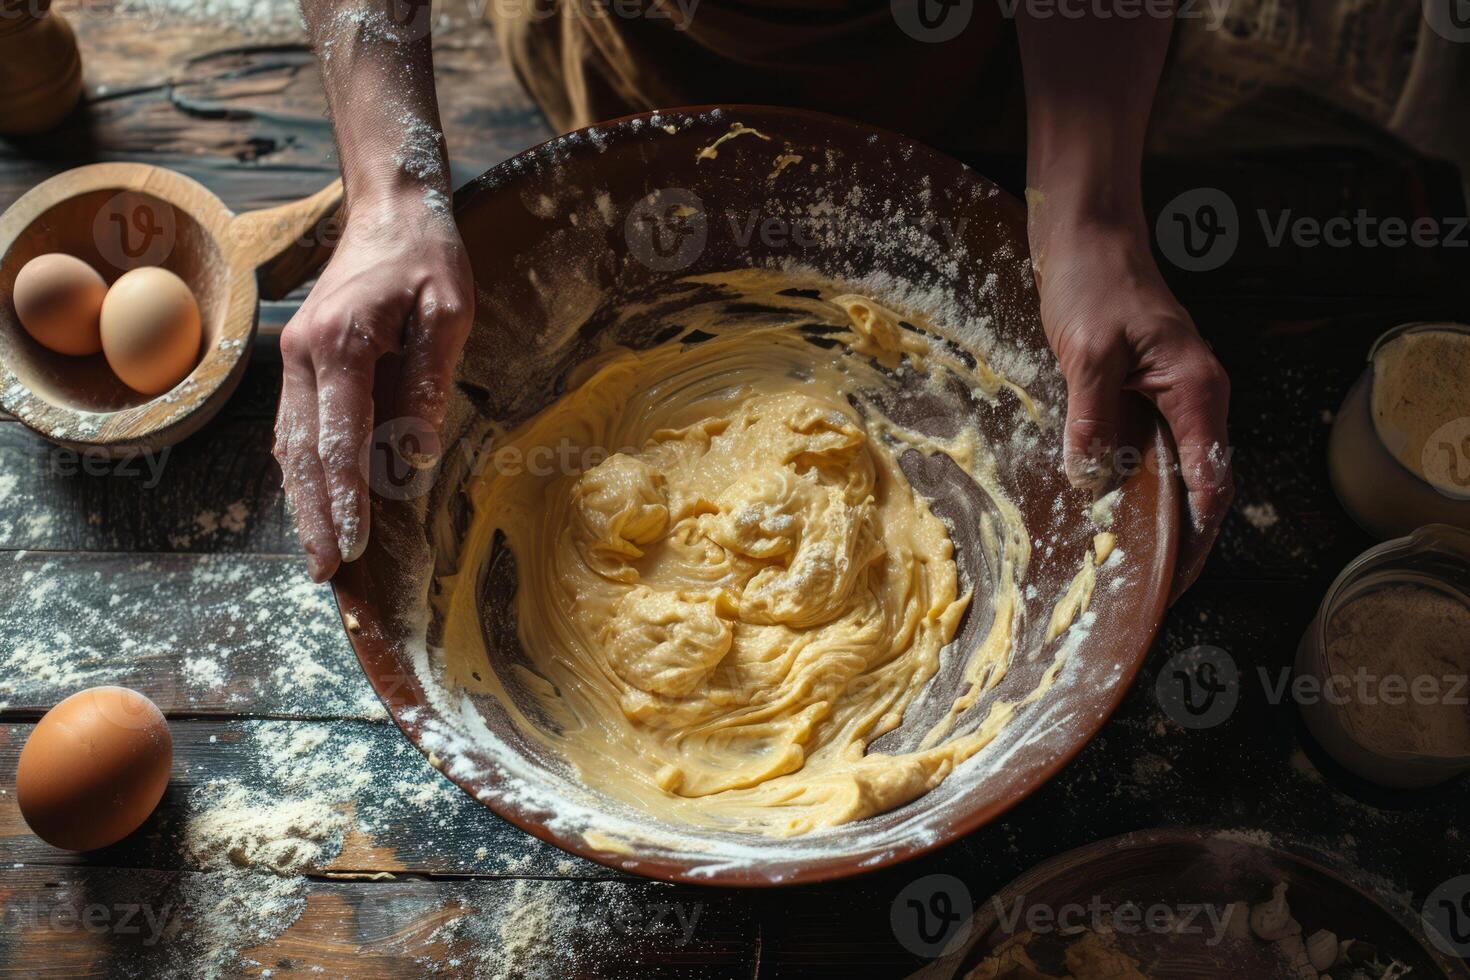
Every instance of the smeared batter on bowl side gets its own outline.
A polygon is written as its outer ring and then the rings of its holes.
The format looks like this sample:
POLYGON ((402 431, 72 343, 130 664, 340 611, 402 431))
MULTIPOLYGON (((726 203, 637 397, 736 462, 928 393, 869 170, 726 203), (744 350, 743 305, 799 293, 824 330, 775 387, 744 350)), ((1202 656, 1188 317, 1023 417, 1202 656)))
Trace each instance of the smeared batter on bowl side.
MULTIPOLYGON (((723 331, 709 323, 694 343, 678 339, 640 351, 614 347, 580 367, 563 395, 531 419, 494 439, 489 461, 469 484, 473 518, 458 574, 443 578, 444 642, 454 683, 496 697, 521 731, 570 761, 588 785, 665 820, 783 837, 884 812, 921 796, 991 741, 1016 710, 1049 688, 1061 662, 1021 701, 995 703, 980 723, 956 726, 957 717, 1003 678, 1015 641, 1031 539, 1018 508, 1002 493, 977 433, 968 429, 942 443, 890 422, 870 396, 899 384, 925 384, 941 373, 960 379, 983 398, 1007 388, 1037 420, 1026 392, 982 363, 964 364, 868 297, 845 295, 814 301, 834 328, 815 343, 810 321, 790 318, 723 331), (991 498, 980 528, 993 574, 985 601, 994 614, 990 633, 968 655, 962 692, 914 751, 887 755, 867 748, 898 725, 935 672, 973 596, 961 587, 949 532, 905 476, 898 457, 908 449, 950 456, 991 498), (528 663, 513 672, 535 707, 509 696, 488 658, 479 623, 480 578, 493 549, 503 544, 514 557, 516 633, 528 663)), ((1053 636, 1066 630, 1090 601, 1099 562, 1088 552, 1052 616, 1053 636)))

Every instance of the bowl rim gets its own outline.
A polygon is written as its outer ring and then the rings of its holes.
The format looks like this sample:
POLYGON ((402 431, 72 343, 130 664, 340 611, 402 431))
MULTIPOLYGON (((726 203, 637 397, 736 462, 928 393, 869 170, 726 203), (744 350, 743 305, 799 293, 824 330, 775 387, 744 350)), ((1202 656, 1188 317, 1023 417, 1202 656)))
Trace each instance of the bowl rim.
MULTIPOLYGON (((1152 515, 1145 514, 1140 528, 1151 522, 1159 544, 1152 579, 1139 584, 1152 601, 1130 610, 1130 621, 1139 625, 1135 642, 1117 645, 1133 652, 1118 664, 1118 678, 1097 701, 1095 720, 1081 724, 1064 749, 1031 767, 1010 795, 987 800, 956 817, 929 825, 930 832, 878 850, 841 852, 810 859, 775 858, 771 862, 701 870, 695 853, 685 862, 661 855, 614 853, 589 846, 580 834, 560 835, 522 804, 488 790, 501 782, 455 775, 423 743, 423 710, 431 703, 412 670, 405 671, 398 651, 403 639, 368 598, 376 576, 360 561, 342 565, 331 581, 335 600, 350 642, 369 680, 395 723, 436 769, 503 820, 560 849, 612 869, 677 884, 779 888, 856 877, 947 847, 1007 813, 1052 779, 1084 749, 1109 720, 1133 686, 1161 625, 1177 556, 1181 495, 1174 471, 1175 449, 1169 432, 1155 411, 1140 434, 1147 435, 1148 453, 1160 464, 1156 473, 1141 465, 1126 483, 1147 479, 1156 487, 1157 505, 1152 515), (777 865, 786 871, 778 876, 769 870, 777 865)), ((593 141, 574 139, 592 129, 602 133, 655 117, 700 120, 724 125, 738 116, 773 123, 803 122, 868 136, 875 134, 888 145, 961 170, 993 188, 986 178, 938 150, 891 131, 825 113, 783 107, 742 104, 711 104, 662 109, 626 115, 549 139, 507 159, 461 187, 454 196, 457 215, 485 195, 504 192, 520 176, 535 171, 524 164, 549 152, 595 152, 593 141)), ((1021 210, 1020 201, 996 187, 1000 206, 1021 210)))
POLYGON ((91 411, 56 402, 22 382, 8 359, 0 353, 0 406, 23 425, 54 443, 81 451, 120 455, 170 446, 196 431, 219 410, 240 381, 254 340, 258 319, 258 294, 253 268, 244 268, 233 259, 227 232, 234 214, 217 195, 193 178, 168 168, 133 162, 106 162, 86 165, 58 173, 23 193, 0 216, 0 260, 9 255, 16 242, 52 209, 78 197, 101 192, 136 193, 155 198, 184 213, 210 237, 219 263, 213 287, 222 291, 218 336, 205 342, 198 362, 178 384, 135 405, 108 411, 91 411), (75 437, 83 420, 97 431, 117 430, 95 439, 75 437), (18 411, 20 401, 31 398, 47 406, 44 412, 18 411), (185 407, 152 420, 149 416, 158 406, 179 403, 185 407), (180 397, 178 388, 203 371, 204 378, 180 397))

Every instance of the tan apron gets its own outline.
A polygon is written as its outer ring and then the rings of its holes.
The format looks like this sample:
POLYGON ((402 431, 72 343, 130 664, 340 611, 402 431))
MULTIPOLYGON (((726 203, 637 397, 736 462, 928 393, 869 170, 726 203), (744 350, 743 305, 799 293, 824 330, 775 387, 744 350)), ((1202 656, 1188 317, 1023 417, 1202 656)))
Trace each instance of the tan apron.
POLYGON ((949 15, 968 17, 957 37, 943 40, 942 0, 898 0, 915 6, 926 5, 926 21, 903 20, 889 0, 489 0, 488 12, 501 47, 523 85, 560 132, 634 112, 697 104, 744 103, 792 106, 834 113, 903 133, 941 148, 961 151, 993 142, 981 134, 996 128, 1003 103, 1017 101, 1018 84, 1000 81, 1009 73, 991 57, 1009 29, 993 3, 962 0, 949 15))
MULTIPOLYGON (((1025 143, 1018 54, 1003 0, 486 0, 501 46, 524 86, 560 132, 632 112, 694 104, 745 102, 812 108, 888 128, 975 162, 978 154, 1015 155, 1025 143), (969 16, 954 40, 917 40, 913 25, 945 14, 969 16)), ((1409 0, 1232 0, 1223 25, 1216 4, 1192 4, 1181 16, 1153 115, 1149 146, 1151 153, 1214 154, 1249 146, 1358 145, 1385 128, 1426 154, 1458 162, 1470 194, 1470 128, 1460 124, 1470 61, 1469 29, 1434 22, 1409 0), (1322 112, 1323 101, 1339 111, 1322 112)))

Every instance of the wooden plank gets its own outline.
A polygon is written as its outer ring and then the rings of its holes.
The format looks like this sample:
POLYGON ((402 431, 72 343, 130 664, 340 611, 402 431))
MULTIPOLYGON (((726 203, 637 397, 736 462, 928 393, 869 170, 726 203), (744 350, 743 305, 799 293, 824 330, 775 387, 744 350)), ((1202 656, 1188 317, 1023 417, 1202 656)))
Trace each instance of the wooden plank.
POLYGON ((4 550, 295 553, 300 549, 284 501, 279 470, 271 456, 272 420, 216 419, 193 437, 175 446, 117 461, 54 445, 14 421, 0 422, 0 549, 4 550))
MULTIPOLYGON (((762 958, 772 976, 853 975, 865 964, 883 965, 885 975, 901 974, 900 964, 917 965, 893 940, 885 916, 904 885, 932 873, 959 874, 977 903, 1027 867, 1072 846, 1143 827, 1205 824, 1240 828, 1244 834, 1303 847, 1329 861, 1356 868, 1359 883, 1378 893, 1421 897, 1466 864, 1457 818, 1470 803, 1470 788, 1462 784, 1415 796, 1411 807, 1393 795, 1364 787, 1320 759, 1298 730, 1292 707, 1269 697, 1269 683, 1292 661, 1297 619, 1314 601, 1312 588, 1212 582, 1188 596, 1171 614, 1156 655, 1114 720, 1063 773, 1005 818, 940 853, 853 883, 746 896, 748 914, 762 922, 762 958), (1244 674, 1240 707, 1226 723, 1207 731, 1185 731, 1160 706, 1154 686, 1173 654, 1202 642, 1226 646, 1244 674)), ((83 863, 185 870, 194 866, 180 851, 191 818, 207 811, 210 779, 227 788, 235 781, 278 801, 315 779, 311 755, 322 752, 336 765, 355 743, 367 744, 369 783, 350 790, 354 830, 323 868, 329 871, 489 875, 605 876, 608 872, 564 856, 503 825, 461 793, 435 803, 434 771, 387 725, 363 723, 261 725, 253 722, 176 721, 176 781, 158 818, 140 835, 83 863), (312 746, 299 766, 287 767, 260 746, 299 736, 312 746)), ((28 838, 12 810, 0 818, 0 865, 76 862, 28 838)), ((0 786, 7 785, 26 724, 4 729, 0 786)))
POLYGON ((171 784, 158 810, 140 831, 112 847, 85 856, 55 849, 35 837, 23 821, 12 791, 19 752, 34 725, 27 723, 0 724, 0 822, 0 869, 11 865, 86 866, 97 864, 166 870, 206 870, 225 862, 212 846, 190 845, 199 821, 218 819, 228 810, 242 811, 261 828, 321 852, 300 870, 320 875, 382 872, 482 877, 614 878, 626 876, 566 853, 508 824, 436 771, 391 722, 351 722, 173 720, 174 762, 171 784), (274 808, 286 805, 306 807, 323 822, 309 831, 285 831, 269 816, 274 808))
MULTIPOLYGON (((1367 841, 1382 835, 1384 811, 1394 794, 1373 791, 1330 765, 1298 728, 1294 706, 1272 692, 1288 676, 1298 637, 1317 599, 1314 589, 1212 583, 1189 595, 1170 615, 1149 666, 1113 721, 1068 770, 1008 819, 974 837, 971 847, 994 855, 1026 840, 1019 866, 996 868, 1001 877, 1062 848, 1143 826, 1222 822, 1250 826, 1267 818, 1275 831, 1336 846, 1344 836, 1367 841), (1201 644, 1220 646, 1235 659, 1243 682, 1236 714, 1216 728, 1204 731, 1184 730, 1161 706, 1154 687, 1174 655, 1201 644), (1042 838, 1025 830, 1032 826, 1049 828, 1042 838), (1081 824, 1071 818, 1085 809, 1089 818, 1081 824)), ((1395 817, 1397 826, 1415 831, 1365 857, 1365 868, 1390 878, 1405 868, 1414 888, 1425 892, 1439 881, 1433 877, 1463 857, 1463 844, 1455 839, 1456 814, 1470 804, 1470 786, 1462 782, 1415 796, 1415 808, 1395 817)), ((176 721, 180 778, 169 804, 184 813, 188 800, 174 798, 205 777, 247 779, 258 760, 257 722, 176 721)), ((417 838, 432 840, 423 864, 406 863, 406 867, 449 873, 493 870, 469 858, 487 838, 483 808, 451 790, 456 802, 443 828, 419 826, 389 837, 412 849, 417 838)), ((359 741, 386 769, 372 772, 371 792, 388 798, 400 779, 409 783, 399 790, 415 797, 431 773, 391 726, 355 723, 308 728, 339 749, 359 741)), ((350 846, 337 868, 379 869, 378 842, 369 838, 361 859, 350 846)), ((165 861, 171 850, 134 852, 139 865, 165 861)), ((346 686, 362 683, 354 672, 340 678, 346 686)), ((387 803, 364 803, 358 810, 387 809, 387 803)), ((0 852, 0 865, 17 852, 0 852)), ((0 757, 13 760, 17 744, 0 757)), ((39 860, 38 852, 25 852, 25 860, 39 860)), ((0 765, 0 786, 9 777, 0 765)), ((11 729, 17 741, 24 725, 11 729)), ((9 823, 12 839, 20 825, 9 823)))
MULTIPOLYGON (((991 852, 1024 841, 1016 864, 996 867, 997 882, 1059 849, 1144 826, 1201 823, 1253 826, 1267 820, 1273 830, 1338 847, 1343 839, 1380 840, 1392 795, 1374 791, 1331 766, 1297 729, 1295 708, 1271 694, 1292 663, 1296 643, 1321 593, 1312 585, 1209 583, 1196 589, 1169 614, 1149 666, 1117 716, 1064 774, 1015 811, 1016 816, 978 834, 968 846, 991 852), (1241 705, 1229 722, 1207 732, 1184 731, 1161 709, 1154 687, 1171 656, 1201 643, 1223 647, 1236 659, 1243 678, 1241 705), (1040 837, 1026 827, 1049 827, 1040 837), (1087 812, 1084 823, 1066 816, 1087 812)), ((0 592, 0 635, 6 636, 6 676, 30 683, 11 695, 10 718, 29 717, 78 687, 107 682, 124 683, 149 693, 171 714, 241 711, 323 717, 331 710, 370 716, 375 705, 324 594, 314 594, 296 567, 285 559, 155 556, 150 574, 119 575, 128 560, 111 556, 27 556, 15 564, 32 571, 49 562, 74 569, 37 600, 28 597, 36 578, 0 592), (237 633, 239 646, 220 651, 229 678, 217 689, 201 690, 187 653, 161 651, 136 637, 159 634, 138 607, 152 595, 175 597, 169 604, 177 637, 237 633), (35 668, 36 630, 27 622, 39 600, 62 615, 44 634, 84 635, 90 607, 76 597, 109 595, 114 588, 127 589, 119 621, 136 625, 105 631, 75 645, 80 654, 48 672, 35 668), (241 602, 242 583, 274 567, 279 578, 268 598, 241 602), (284 646, 304 644, 308 669, 281 668, 284 646), (298 676, 328 678, 307 694, 295 689, 298 676), (287 613, 293 603, 308 613, 287 613)), ((1463 858, 1463 844, 1447 834, 1470 801, 1470 786, 1462 782, 1416 797, 1416 808, 1395 818, 1406 833, 1362 855, 1366 869, 1426 892, 1439 882, 1435 875, 1463 858)), ((449 860, 462 868, 482 831, 474 823, 450 836, 449 860)), ((193 763, 205 774, 229 771, 222 750, 211 747, 193 763)), ((385 729, 395 755, 412 753, 392 729, 385 729)), ((403 765, 423 765, 414 752, 403 765)))
POLYGON ((520 880, 432 881, 423 880, 337 881, 113 870, 25 868, 0 872, 0 898, 7 911, 7 928, 0 930, 0 976, 135 977, 298 974, 361 978, 414 976, 599 977, 621 978, 670 977, 732 978, 754 976, 759 926, 738 894, 629 881, 588 882, 520 880))
MULTIPOLYGON (((337 167, 318 72, 300 27, 261 4, 266 16, 236 23, 181 17, 178 10, 149 19, 150 5, 104 0, 68 0, 57 4, 76 28, 82 48, 87 89, 84 107, 59 129, 0 148, 0 203, 6 203, 43 178, 71 167, 100 160, 134 160, 170 166, 200 180, 236 210, 269 206, 303 196, 327 184, 337 167)), ((503 159, 552 135, 539 113, 518 86, 474 0, 456 0, 444 6, 435 37, 439 98, 455 183, 466 181, 503 159)))
MULTIPOLYGON (((1205 575, 1212 578, 1309 580, 1331 573, 1371 543, 1339 507, 1326 477, 1326 442, 1338 402, 1363 366, 1364 351, 1385 325, 1382 317, 1333 331, 1331 344, 1324 342, 1324 327, 1309 329, 1297 324, 1250 329, 1247 340, 1223 340, 1216 346, 1236 379, 1232 420, 1238 495, 1205 575)), ((59 531, 60 520, 46 533, 29 537, 26 522, 41 520, 30 514, 8 514, 0 498, 0 547, 131 548, 145 550, 191 550, 193 519, 241 501, 254 513, 271 514, 269 533, 248 535, 245 543, 225 539, 217 543, 230 550, 296 551, 282 508, 270 454, 271 425, 279 389, 279 363, 267 340, 247 372, 245 382, 215 424, 172 451, 169 481, 188 497, 179 505, 149 503, 137 529, 110 521, 112 511, 93 506, 80 515, 91 524, 59 531), (262 421, 256 429, 224 426, 237 418, 262 421)), ((24 459, 22 469, 3 468, 27 484, 18 490, 23 500, 49 498, 54 484, 35 479, 57 467, 24 459)), ((123 492, 117 507, 136 510, 138 503, 130 490, 146 480, 108 480, 92 488, 97 493, 123 492)), ((22 435, 0 436, 0 459, 14 460, 22 435)), ((88 491, 84 479, 55 487, 64 501, 88 491)), ((277 321, 289 318, 291 304, 275 304, 270 313, 277 321)), ((1226 338, 1223 328, 1211 334, 1226 338)))
POLYGON ((260 716, 383 718, 383 713, 351 650, 328 587, 311 584, 298 558, 249 555, 154 555, 24 552, 0 558, 0 717, 31 717, 77 689, 115 682, 143 692, 167 712, 176 714, 249 713, 260 716))

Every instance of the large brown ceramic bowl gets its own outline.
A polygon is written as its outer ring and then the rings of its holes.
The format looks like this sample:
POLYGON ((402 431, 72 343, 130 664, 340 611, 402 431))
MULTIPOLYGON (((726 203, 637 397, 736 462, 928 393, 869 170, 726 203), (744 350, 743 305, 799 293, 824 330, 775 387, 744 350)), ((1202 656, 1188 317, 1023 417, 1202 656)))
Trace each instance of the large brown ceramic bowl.
MULTIPOLYGON (((1001 456, 1001 476, 1039 538, 1026 597, 1027 635, 1005 678, 972 711, 1030 692, 1053 659, 1037 635, 1092 542, 1088 495, 1068 487, 1060 468, 1060 435, 1065 389, 1040 327, 1020 204, 962 164, 906 139, 821 115, 775 108, 729 107, 669 111, 617 120, 545 143, 491 170, 457 194, 456 211, 478 284, 476 325, 459 368, 441 466, 418 474, 375 468, 372 542, 366 555, 336 576, 337 598, 363 667, 403 731, 456 783, 526 832, 608 866, 672 881, 761 886, 831 879, 890 864, 941 846, 998 817, 1062 768, 1105 722, 1134 678, 1163 614, 1180 508, 1167 444, 1152 414, 1142 411, 1141 464, 1128 474, 1114 524, 1120 555, 1105 570, 1091 605, 1090 629, 1047 695, 1021 710, 1002 736, 927 795, 895 811, 787 841, 711 832, 689 842, 604 849, 601 830, 656 822, 611 799, 588 799, 577 774, 514 729, 496 703, 433 684, 434 649, 441 627, 425 600, 456 567, 468 517, 463 485, 485 456, 490 419, 513 424, 551 401, 629 297, 669 306, 722 299, 715 288, 679 282, 686 276, 754 266, 795 269, 855 285, 912 313, 926 314, 961 343, 1006 369, 1026 369, 1028 390, 1048 409, 1040 443, 1001 456), (706 152, 737 123, 760 132, 738 134, 706 152)), ((466 570, 484 597, 481 628, 498 674, 522 656, 503 596, 509 589, 491 563, 466 570)), ((989 624, 991 610, 974 603, 928 694, 952 699, 967 650, 989 624)), ((903 464, 943 517, 974 505, 954 479, 919 458, 903 464)), ((1004 446, 1017 426, 1005 400, 973 415, 983 434, 1004 446)), ((956 529, 958 562, 971 583, 990 574, 967 535, 956 529)), ((876 747, 900 747, 913 733, 907 720, 876 747)), ((735 322, 746 310, 731 296, 726 311, 735 322)))

